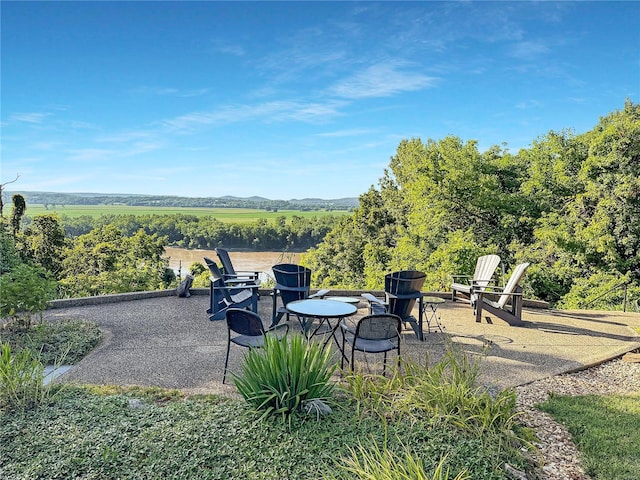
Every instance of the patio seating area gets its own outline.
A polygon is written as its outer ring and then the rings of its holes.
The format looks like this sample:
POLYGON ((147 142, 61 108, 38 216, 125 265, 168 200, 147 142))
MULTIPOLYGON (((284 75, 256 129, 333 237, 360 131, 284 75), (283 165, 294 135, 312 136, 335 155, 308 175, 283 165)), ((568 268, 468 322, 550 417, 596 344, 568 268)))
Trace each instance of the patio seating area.
MULTIPOLYGON (((228 337, 226 321, 210 321, 206 311, 209 306, 208 290, 202 290, 187 298, 177 297, 174 292, 158 293, 115 296, 110 303, 87 304, 79 299, 67 302, 59 301, 44 313, 47 319, 83 319, 97 323, 105 333, 100 346, 61 377, 63 381, 84 383, 156 386, 181 389, 189 393, 236 393, 232 382, 222 383, 228 337)), ((437 360, 442 354, 449 338, 473 355, 483 355, 481 380, 487 385, 503 388, 525 384, 546 377, 595 365, 640 347, 640 314, 617 312, 587 311, 567 311, 527 308, 522 309, 523 326, 514 327, 497 317, 487 315, 482 323, 476 323, 472 307, 462 302, 451 302, 449 293, 427 295, 448 299, 437 308, 444 334, 438 330, 424 331, 424 341, 419 341, 411 327, 401 331, 401 350, 403 358, 421 362, 437 360)), ((258 306, 258 312, 267 325, 272 313, 272 302, 267 293, 263 291, 258 306)), ((229 373, 239 372, 239 367, 246 349, 236 348, 231 351, 229 359, 229 373)), ((370 312, 364 299, 359 303, 357 313, 349 318, 353 323, 370 312)), ((291 331, 300 330, 298 323, 293 316, 289 322, 291 331)), ((334 341, 330 343, 338 363, 341 359, 334 341)), ((359 296, 361 292, 334 292, 338 295, 359 296)))

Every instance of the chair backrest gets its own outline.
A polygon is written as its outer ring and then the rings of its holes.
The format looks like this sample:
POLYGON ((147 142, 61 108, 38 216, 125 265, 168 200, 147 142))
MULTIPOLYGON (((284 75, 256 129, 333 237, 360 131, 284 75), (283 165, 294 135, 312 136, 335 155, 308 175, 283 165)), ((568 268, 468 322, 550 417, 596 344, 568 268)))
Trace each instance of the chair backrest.
POLYGON ((225 274, 230 275, 236 275, 236 272, 234 268, 227 250, 222 248, 215 248, 215 251, 222 265, 225 274))
MULTIPOLYGON (((207 266, 210 270, 211 276, 218 287, 226 287, 223 275, 216 263, 208 257, 203 257, 207 266)), ((220 290, 225 299, 232 302, 231 297, 229 291, 225 288, 221 288, 220 290)))
POLYGON ((301 300, 307 298, 309 293, 311 280, 311 270, 303 266, 294 264, 279 264, 272 267, 273 272, 275 277, 278 290, 285 306, 292 301, 301 300))
POLYGON ((241 335, 254 336, 259 336, 264 334, 264 329, 262 321, 259 315, 246 309, 229 308, 226 312, 226 318, 228 329, 241 335))
POLYGON ((473 283, 476 285, 486 287, 492 279, 493 275, 501 260, 499 256, 494 254, 478 257, 475 270, 473 277, 473 283))
POLYGON ((426 278, 426 274, 419 271, 408 270, 389 273, 385 277, 385 292, 394 295, 408 295, 415 294, 415 298, 399 299, 389 299, 389 313, 400 316, 403 319, 409 317, 414 307, 426 278))
POLYGON ((357 323, 355 333, 355 337, 371 340, 390 340, 399 337, 401 329, 401 317, 391 314, 374 314, 362 317, 357 323))
POLYGON ((520 282, 525 272, 530 265, 530 263, 523 263, 516 266, 513 271, 497 303, 500 308, 504 308, 508 300, 511 298, 509 294, 514 293, 520 282))

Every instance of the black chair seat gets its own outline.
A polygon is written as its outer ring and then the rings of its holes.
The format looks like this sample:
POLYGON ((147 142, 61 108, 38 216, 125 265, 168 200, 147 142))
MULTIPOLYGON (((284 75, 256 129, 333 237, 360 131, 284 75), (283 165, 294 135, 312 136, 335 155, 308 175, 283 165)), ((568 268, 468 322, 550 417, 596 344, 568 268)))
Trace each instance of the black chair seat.
POLYGON ((240 335, 230 339, 231 342, 237 345, 244 347, 261 348, 264 343, 264 336, 256 336, 240 335))
POLYGON ((346 322, 340 324, 343 334, 341 368, 343 368, 346 357, 345 347, 347 343, 351 346, 350 364, 352 369, 354 368, 355 356, 356 351, 367 353, 384 353, 383 366, 383 375, 386 373, 387 353, 392 350, 397 350, 398 362, 400 358, 400 340, 401 318, 397 315, 385 313, 368 315, 360 319, 354 328, 350 327, 346 322))
POLYGON ((359 351, 373 353, 380 353, 391 350, 397 348, 395 344, 391 341, 386 339, 382 340, 373 340, 361 338, 356 338, 355 343, 352 335, 350 339, 348 335, 345 340, 357 350, 359 351))

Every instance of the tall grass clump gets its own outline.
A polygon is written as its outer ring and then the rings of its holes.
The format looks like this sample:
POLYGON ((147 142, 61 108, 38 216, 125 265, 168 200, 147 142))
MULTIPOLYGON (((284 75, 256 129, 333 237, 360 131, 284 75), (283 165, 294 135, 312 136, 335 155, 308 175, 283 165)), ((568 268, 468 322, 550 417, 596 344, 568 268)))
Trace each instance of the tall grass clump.
POLYGON ((330 379, 337 366, 332 362, 330 349, 322 349, 321 344, 306 341, 301 335, 286 335, 281 339, 275 336, 266 334, 263 348, 249 350, 242 365, 241 373, 234 376, 234 382, 239 392, 248 403, 259 411, 263 412, 262 418, 280 414, 284 419, 312 401, 319 402, 329 401, 332 397, 335 386, 330 379))
POLYGON ((16 353, 11 353, 11 347, 5 343, 0 343, 0 410, 24 410, 43 403, 51 396, 53 383, 45 384, 44 379, 44 368, 38 356, 28 349, 23 350, 16 353))
POLYGON ((445 458, 441 459, 433 472, 428 472, 421 459, 406 447, 402 455, 396 454, 385 448, 381 449, 374 445, 366 448, 360 445, 355 449, 350 449, 350 457, 344 459, 339 468, 344 471, 350 479, 365 480, 450 480, 465 480, 471 478, 466 469, 460 472, 454 477, 450 477, 450 469, 445 467, 445 458))
POLYGON ((516 396, 514 390, 504 390, 493 397, 477 383, 480 365, 479 360, 474 360, 453 344, 449 344, 443 358, 438 362, 431 366, 404 361, 391 377, 371 376, 355 373, 345 376, 346 391, 353 397, 361 413, 373 413, 384 419, 390 419, 406 416, 420 420, 436 423, 446 423, 481 437, 487 432, 510 433, 516 423, 517 413, 515 412, 516 396))

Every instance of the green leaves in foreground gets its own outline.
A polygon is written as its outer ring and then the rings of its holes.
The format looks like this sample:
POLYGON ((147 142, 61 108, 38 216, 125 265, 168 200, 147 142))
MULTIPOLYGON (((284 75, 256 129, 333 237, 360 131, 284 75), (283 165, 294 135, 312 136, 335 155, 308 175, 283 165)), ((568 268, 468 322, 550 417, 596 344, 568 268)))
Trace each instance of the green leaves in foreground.
POLYGON ((45 385, 43 378, 44 367, 37 356, 27 349, 12 354, 9 344, 0 343, 0 410, 23 410, 42 403, 51 395, 52 384, 45 385))
POLYGON ((287 335, 281 339, 267 333, 263 349, 251 349, 245 357, 241 374, 234 376, 235 384, 243 398, 256 409, 264 412, 264 416, 280 414, 285 418, 298 410, 309 400, 328 400, 332 397, 334 386, 330 379, 337 366, 331 361, 331 351, 314 342, 308 342, 300 335, 287 335))

